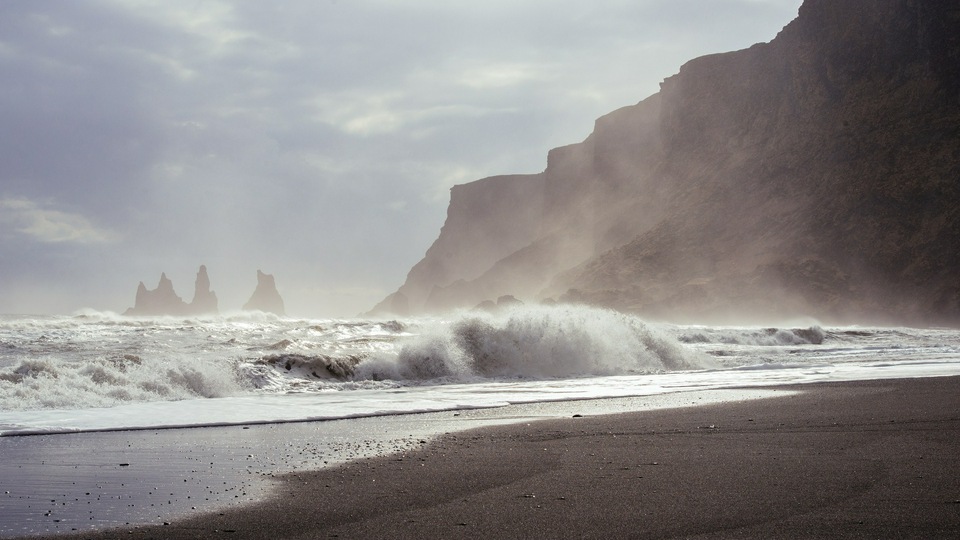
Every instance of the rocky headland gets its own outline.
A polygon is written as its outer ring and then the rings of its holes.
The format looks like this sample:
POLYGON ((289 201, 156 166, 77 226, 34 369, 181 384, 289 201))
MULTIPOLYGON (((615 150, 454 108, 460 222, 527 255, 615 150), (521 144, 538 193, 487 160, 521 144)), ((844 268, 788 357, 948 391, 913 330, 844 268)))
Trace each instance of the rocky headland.
POLYGON ((808 316, 836 322, 960 323, 960 85, 960 3, 944 0, 805 0, 797 16, 773 40, 744 50, 696 58, 662 82, 659 93, 600 118, 585 141, 549 151, 546 170, 537 174, 487 178, 453 188, 446 223, 423 259, 411 269, 404 284, 374 309, 375 313, 413 314, 468 307, 508 294, 526 301, 558 300, 588 303, 680 322, 747 320, 808 316))

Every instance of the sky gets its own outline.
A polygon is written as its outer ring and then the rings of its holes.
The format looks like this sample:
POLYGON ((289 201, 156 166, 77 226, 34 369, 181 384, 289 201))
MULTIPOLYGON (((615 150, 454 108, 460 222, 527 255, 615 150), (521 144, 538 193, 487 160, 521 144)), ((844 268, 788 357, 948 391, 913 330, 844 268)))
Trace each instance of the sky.
POLYGON ((205 0, 5 0, 0 9, 0 314, 73 314, 85 309, 120 312, 132 306, 139 281, 153 289, 164 271, 181 297, 190 302, 198 266, 205 264, 222 313, 239 309, 255 290, 257 269, 274 275, 289 314, 307 317, 351 317, 367 310, 397 288, 441 231, 451 186, 494 175, 543 171, 549 149, 585 140, 598 117, 657 93, 660 82, 693 58, 769 41, 795 16, 802 0, 408 0, 287 0, 280 2, 205 0))

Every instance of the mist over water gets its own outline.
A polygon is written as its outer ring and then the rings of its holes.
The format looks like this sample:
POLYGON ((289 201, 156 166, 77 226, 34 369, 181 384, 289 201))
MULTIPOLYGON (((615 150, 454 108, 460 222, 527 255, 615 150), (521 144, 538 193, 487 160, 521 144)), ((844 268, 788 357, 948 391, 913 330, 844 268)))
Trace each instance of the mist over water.
POLYGON ((837 376, 867 378, 875 376, 930 374, 960 373, 960 332, 949 330, 795 327, 718 327, 653 324, 619 312, 582 306, 519 306, 499 313, 467 312, 448 317, 398 320, 316 320, 283 318, 255 312, 204 318, 132 318, 90 311, 70 317, 0 317, 0 433, 178 425, 198 425, 343 417, 501 405, 505 403, 647 394, 707 387, 804 382, 837 376))
POLYGON ((713 364, 707 356, 680 346, 672 336, 662 335, 636 318, 611 311, 570 306, 518 308, 499 316, 484 314, 468 314, 449 322, 427 326, 419 337, 403 341, 396 356, 379 355, 357 370, 363 378, 383 378, 413 380, 445 379, 468 380, 479 378, 549 378, 655 372, 668 370, 705 368, 713 364))
POLYGON ((488 379, 581 377, 703 368, 713 365, 708 355, 683 346, 674 337, 660 333, 637 318, 605 310, 576 307, 515 309, 502 316, 473 313, 450 319, 419 319, 408 321, 317 321, 286 319, 258 313, 198 319, 136 319, 96 313, 71 318, 13 319, 4 320, 0 369, 1 406, 6 410, 111 406, 131 402, 227 397, 250 393, 337 390, 478 381, 488 379))

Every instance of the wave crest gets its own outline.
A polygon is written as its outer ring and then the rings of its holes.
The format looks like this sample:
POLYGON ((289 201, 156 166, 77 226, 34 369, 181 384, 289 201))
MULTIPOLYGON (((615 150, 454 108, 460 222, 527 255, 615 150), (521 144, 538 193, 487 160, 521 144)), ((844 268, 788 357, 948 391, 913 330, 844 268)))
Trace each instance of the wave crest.
POLYGON ((771 346, 820 345, 827 337, 827 333, 819 326, 812 326, 808 328, 783 329, 779 328, 747 329, 731 328, 711 329, 704 328, 686 332, 679 336, 680 341, 686 343, 715 343, 729 345, 771 346))
POLYGON ((608 310, 579 306, 553 306, 549 307, 519 307, 500 315, 471 313, 449 324, 441 324, 403 343, 394 363, 383 357, 358 365, 356 374, 361 377, 418 380, 442 378, 458 379, 515 377, 534 378, 551 378, 670 371, 713 367, 712 361, 705 355, 684 346, 675 339, 658 332, 636 317, 608 310))
POLYGON ((194 364, 188 359, 168 358, 145 362, 133 354, 119 357, 100 358, 77 362, 58 362, 48 359, 25 360, 0 371, 0 409, 11 410, 87 407, 109 407, 132 401, 147 401, 221 397, 237 394, 241 390, 232 370, 225 370, 223 365, 194 364))

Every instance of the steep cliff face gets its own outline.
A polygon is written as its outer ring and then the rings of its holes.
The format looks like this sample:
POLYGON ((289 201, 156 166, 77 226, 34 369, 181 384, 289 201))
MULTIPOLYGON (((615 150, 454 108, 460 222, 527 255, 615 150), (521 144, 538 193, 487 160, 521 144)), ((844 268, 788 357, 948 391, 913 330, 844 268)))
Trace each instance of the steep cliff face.
POLYGON ((551 297, 599 304, 660 317, 685 320, 810 315, 831 320, 960 321, 960 172, 960 5, 953 1, 872 0, 806 0, 798 16, 772 41, 745 50, 696 58, 662 83, 659 94, 601 118, 585 142, 552 151, 533 204, 542 204, 539 226, 513 236, 460 212, 459 207, 519 205, 493 194, 511 189, 477 181, 469 197, 452 204, 442 236, 443 253, 431 249, 400 291, 410 297, 410 309, 464 307, 508 293, 526 299, 551 297), (470 264, 478 238, 487 238, 478 263, 470 264), (427 289, 445 300, 432 305, 422 298, 427 289), (446 272, 416 271, 441 266, 446 272), (491 239, 501 242, 499 250, 489 245, 491 239))
POLYGON ((458 281, 472 280, 480 276, 500 259, 529 244, 539 236, 543 220, 544 196, 544 174, 491 177, 452 188, 447 218, 438 238, 421 261, 410 270, 405 285, 374 308, 374 312, 390 312, 402 314, 444 309, 457 306, 460 299, 446 297, 442 289, 458 281))
POLYGON ((700 58, 689 63, 661 86, 660 136, 665 152, 655 177, 670 189, 657 199, 672 212, 654 227, 640 233, 625 246, 609 251, 556 282, 553 290, 576 287, 582 299, 667 317, 701 319, 749 313, 762 317, 807 314, 836 319, 939 320, 957 317, 958 232, 960 228, 957 211, 960 153, 957 64, 941 65, 941 57, 957 58, 957 40, 941 28, 947 24, 958 30, 957 5, 892 1, 870 2, 806 1, 798 17, 773 42, 737 52, 700 58))

